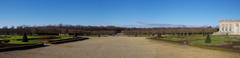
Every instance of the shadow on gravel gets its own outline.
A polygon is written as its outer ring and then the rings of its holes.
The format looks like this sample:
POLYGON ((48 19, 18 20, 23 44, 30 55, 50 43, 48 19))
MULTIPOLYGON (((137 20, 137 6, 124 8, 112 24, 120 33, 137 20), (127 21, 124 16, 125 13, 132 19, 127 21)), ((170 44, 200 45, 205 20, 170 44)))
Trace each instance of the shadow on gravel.
POLYGON ((0 52, 12 51, 21 50, 25 50, 37 48, 47 47, 48 45, 41 44, 37 44, 35 45, 22 45, 14 46, 10 47, 0 48, 0 52))
POLYGON ((82 38, 78 39, 72 39, 60 40, 54 41, 50 41, 51 44, 57 44, 68 43, 72 42, 81 41, 89 39, 90 38, 82 38))

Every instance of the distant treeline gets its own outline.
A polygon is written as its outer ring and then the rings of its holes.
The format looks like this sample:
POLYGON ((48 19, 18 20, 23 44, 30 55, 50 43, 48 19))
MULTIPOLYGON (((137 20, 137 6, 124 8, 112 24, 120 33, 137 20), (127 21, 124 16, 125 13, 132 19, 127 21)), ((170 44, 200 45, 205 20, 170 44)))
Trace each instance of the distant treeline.
POLYGON ((217 31, 217 28, 207 27, 185 27, 167 28, 133 28, 122 27, 110 26, 91 26, 73 25, 68 25, 58 24, 60 25, 56 25, 38 26, 26 26, 8 27, 4 27, 0 28, 0 34, 3 35, 18 34, 22 34, 26 33, 34 35, 34 34, 39 35, 51 35, 66 34, 70 34, 87 35, 114 35, 121 32, 127 35, 146 35, 163 34, 179 34, 183 35, 184 34, 188 35, 195 34, 207 34, 212 33, 217 31))
POLYGON ((22 34, 26 33, 30 34, 45 35, 51 35, 66 34, 71 34, 86 35, 100 35, 98 34, 105 35, 113 35, 115 32, 115 30, 122 30, 123 28, 112 26, 90 26, 74 25, 68 25, 58 24, 60 25, 55 25, 39 26, 25 26, 9 27, 4 27, 0 28, 0 34, 4 35, 17 34, 22 34))
POLYGON ((136 36, 143 35, 151 35, 149 36, 158 35, 164 35, 168 34, 173 35, 181 35, 185 36, 190 35, 196 35, 196 34, 200 35, 204 35, 211 34, 218 31, 218 28, 208 27, 176 27, 174 28, 133 28, 125 29, 123 33, 127 35, 132 35, 136 36))

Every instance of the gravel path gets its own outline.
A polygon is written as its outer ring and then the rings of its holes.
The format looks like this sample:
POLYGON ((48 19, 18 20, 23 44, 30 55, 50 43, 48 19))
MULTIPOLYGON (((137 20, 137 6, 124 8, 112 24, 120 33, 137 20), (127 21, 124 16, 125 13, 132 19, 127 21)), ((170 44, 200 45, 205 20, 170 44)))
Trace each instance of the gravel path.
POLYGON ((31 49, 29 50, 10 51, 8 52, 0 52, 0 58, 240 58, 240 53, 227 52, 214 50, 205 49, 193 47, 182 45, 173 44, 159 41, 149 40, 151 39, 146 39, 143 37, 126 37, 120 36, 122 37, 92 37, 88 40, 74 42, 56 45, 52 45, 47 47, 31 49))

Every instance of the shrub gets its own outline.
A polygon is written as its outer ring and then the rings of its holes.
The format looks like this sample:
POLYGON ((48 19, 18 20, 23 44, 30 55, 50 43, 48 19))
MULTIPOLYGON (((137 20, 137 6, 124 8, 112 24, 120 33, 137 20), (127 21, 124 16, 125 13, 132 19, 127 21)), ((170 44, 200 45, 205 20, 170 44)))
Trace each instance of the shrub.
POLYGON ((26 33, 24 33, 22 42, 28 42, 28 38, 26 33))
POLYGON ((205 40, 205 43, 211 43, 211 38, 209 34, 208 34, 205 40))
POLYGON ((75 38, 78 38, 78 34, 76 34, 78 33, 74 34, 73 40, 75 38))

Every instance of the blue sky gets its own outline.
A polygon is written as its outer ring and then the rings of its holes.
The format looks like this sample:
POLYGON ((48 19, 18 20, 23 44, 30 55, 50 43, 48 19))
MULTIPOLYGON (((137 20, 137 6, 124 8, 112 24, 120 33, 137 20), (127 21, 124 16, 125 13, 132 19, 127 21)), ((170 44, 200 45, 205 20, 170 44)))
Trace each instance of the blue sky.
POLYGON ((57 24, 61 24, 84 25, 114 25, 118 26, 135 25, 143 25, 140 23, 151 24, 169 24, 192 25, 210 25, 214 26, 218 24, 219 20, 228 19, 240 19, 240 0, 0 0, 0 26, 7 26, 30 25, 40 25, 57 24))

